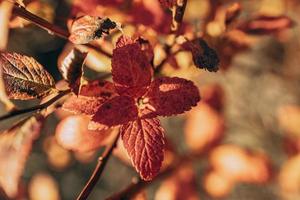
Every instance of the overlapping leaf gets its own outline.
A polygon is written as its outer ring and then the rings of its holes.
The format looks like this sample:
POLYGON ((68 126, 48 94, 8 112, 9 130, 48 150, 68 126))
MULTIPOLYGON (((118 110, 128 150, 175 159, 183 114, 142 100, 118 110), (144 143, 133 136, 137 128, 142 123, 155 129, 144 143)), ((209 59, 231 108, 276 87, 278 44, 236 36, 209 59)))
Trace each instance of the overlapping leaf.
POLYGON ((159 0, 159 1, 164 7, 171 8, 177 4, 177 0, 159 0))
POLYGON ((199 91, 197 87, 192 82, 185 79, 175 77, 171 78, 167 77, 161 77, 163 78, 158 78, 153 81, 145 97, 148 101, 151 106, 154 107, 153 113, 149 114, 154 116, 158 115, 163 116, 168 116, 176 114, 180 114, 191 109, 194 105, 195 107, 200 99, 199 91))
POLYGON ((17 194, 18 190, 18 186, 19 180, 23 172, 24 167, 28 156, 31 150, 32 145, 34 140, 38 137, 42 126, 43 118, 39 116, 37 117, 33 117, 21 123, 9 130, 5 132, 0 134, 0 185, 5 191, 9 197, 13 198, 17 194))
POLYGON ((69 84, 69 86, 75 94, 78 94, 80 89, 82 79, 83 71, 83 64, 85 59, 87 55, 86 53, 83 53, 76 49, 73 49, 63 60, 58 66, 60 72, 65 80, 67 80, 69 84))
POLYGON ((140 119, 126 124, 121 127, 121 134, 123 141, 125 147, 131 159, 134 166, 144 180, 150 180, 158 174, 163 160, 164 154, 164 143, 165 145, 164 136, 164 131, 160 125, 159 120, 155 118, 151 119, 140 119))
POLYGON ((84 44, 88 43, 93 40, 95 40, 101 38, 104 33, 108 34, 110 30, 116 28, 117 24, 109 19, 110 18, 103 18, 86 15, 85 15, 74 20, 74 21, 71 27, 71 34, 69 38, 69 40, 75 44, 84 44))
POLYGON ((148 60, 146 55, 137 42, 133 43, 131 40, 127 40, 121 37, 117 43, 117 48, 113 50, 112 65, 112 70, 113 80, 120 94, 124 92, 131 94, 143 92, 141 88, 145 87, 149 85, 151 81, 151 74, 152 76, 151 66, 148 60), (139 92, 136 91, 139 90, 139 92))
POLYGON ((8 97, 12 99, 20 99, 24 100, 36 98, 41 98, 46 96, 55 89, 55 83, 53 79, 49 73, 33 58, 15 53, 1 53, 0 60, 0 66, 2 70, 4 83, 8 97))
POLYGON ((116 94, 113 84, 109 82, 105 81, 101 81, 95 80, 97 81, 92 81, 87 83, 86 85, 82 85, 81 90, 78 96, 73 96, 68 99, 63 105, 63 109, 72 112, 76 114, 82 114, 91 115, 95 114, 99 107, 107 100, 115 96, 116 94))
POLYGON ((123 124, 136 119, 138 115, 138 112, 134 99, 128 96, 117 96, 108 101, 107 101, 102 105, 100 106, 98 110, 92 118, 92 121, 103 125, 106 126, 110 127, 118 125, 123 124))

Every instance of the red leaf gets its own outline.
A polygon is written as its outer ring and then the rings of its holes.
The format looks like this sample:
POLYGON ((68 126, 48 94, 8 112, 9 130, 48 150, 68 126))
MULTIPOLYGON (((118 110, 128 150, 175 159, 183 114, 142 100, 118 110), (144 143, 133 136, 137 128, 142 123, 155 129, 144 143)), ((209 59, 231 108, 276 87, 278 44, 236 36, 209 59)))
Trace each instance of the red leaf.
POLYGON ((164 7, 171 8, 177 4, 177 0, 159 0, 159 1, 164 7))
POLYGON ((11 129, 5 132, 0 134, 0 185, 5 191, 9 197, 14 198, 18 191, 19 180, 23 172, 24 168, 27 158, 30 153, 32 146, 33 142, 39 135, 42 125, 43 117, 31 117, 30 119, 26 120, 15 126, 11 129))
POLYGON ((57 142, 63 147, 67 149, 77 151, 84 152, 94 150, 105 144, 105 142, 111 130, 101 131, 92 131, 88 130, 88 126, 90 119, 89 117, 80 115, 70 116, 62 120, 58 125, 56 129, 56 133, 55 134, 57 142))
POLYGON ((168 116, 176 114, 180 114, 191 109, 192 107, 197 105, 198 101, 200 101, 200 97, 198 89, 191 81, 184 79, 176 77, 171 78, 169 77, 156 78, 152 83, 147 93, 144 98, 149 105, 155 110, 148 116, 144 116, 146 117, 159 115, 164 116, 168 116))
POLYGON ((120 93, 126 92, 132 94, 136 93, 126 89, 138 88, 142 88, 150 85, 152 72, 150 63, 148 61, 146 54, 142 51, 141 46, 137 43, 129 44, 122 42, 125 40, 122 38, 120 38, 116 46, 122 46, 117 48, 113 51, 112 64, 112 71, 113 79, 120 93))
POLYGON ((124 145, 131 159, 134 166, 144 180, 150 180, 154 178, 158 174, 161 167, 164 155, 164 147, 165 143, 164 136, 164 131, 160 124, 159 120, 155 118, 150 119, 139 119, 135 121, 127 123, 127 124, 122 126, 120 131, 124 145))
MULTIPOLYGON (((92 122, 99 124, 99 126, 103 125, 105 128, 105 126, 110 127, 123 124, 136 119, 138 112, 134 99, 128 96, 117 96, 110 100, 105 102, 98 110, 92 118, 92 122)), ((90 125, 89 128, 93 129, 90 125)))
POLYGON ((112 83, 107 81, 101 81, 95 80, 97 81, 92 81, 87 84, 82 86, 81 89, 80 94, 77 96, 73 96, 68 99, 63 105, 63 109, 64 109, 73 113, 78 114, 84 114, 91 115, 95 114, 99 107, 107 100, 115 96, 116 94, 114 87, 112 83))
POLYGON ((289 17, 285 16, 279 16, 275 17, 271 16, 260 16, 256 18, 248 21, 241 25, 239 28, 240 29, 245 32, 249 34, 255 34, 259 35, 276 33, 283 30, 287 29, 293 26, 295 24, 294 23, 289 17))

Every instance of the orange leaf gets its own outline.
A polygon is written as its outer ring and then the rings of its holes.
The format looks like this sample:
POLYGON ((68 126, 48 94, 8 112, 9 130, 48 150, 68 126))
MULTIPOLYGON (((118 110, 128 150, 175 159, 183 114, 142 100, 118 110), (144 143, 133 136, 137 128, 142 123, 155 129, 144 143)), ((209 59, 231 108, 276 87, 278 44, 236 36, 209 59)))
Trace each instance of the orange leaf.
POLYGON ((111 130, 103 131, 92 131, 88 130, 88 126, 90 119, 89 117, 80 115, 70 116, 62 120, 58 125, 56 129, 56 134, 55 132, 56 139, 59 144, 66 149, 71 150, 83 152, 94 150, 105 144, 105 140, 106 140, 111 130))
POLYGON ((17 193, 19 180, 22 174, 27 158, 30 153, 32 146, 33 142, 39 135, 44 117, 38 116, 40 117, 32 117, 25 121, 23 121, 9 130, 5 132, 0 134, 0 185, 5 191, 10 198, 14 197, 17 193))
POLYGON ((155 118, 151 119, 139 119, 135 121, 127 123, 127 124, 122 126, 120 131, 124 145, 130 157, 132 162, 136 169, 144 180, 150 180, 154 178, 158 174, 161 167, 164 155, 164 146, 165 142, 164 137, 164 131, 160 124, 159 120, 155 118))
POLYGON ((55 90, 55 83, 53 79, 49 73, 34 59, 30 57, 21 55, 16 53, 1 53, 0 60, 0 66, 2 69, 4 83, 6 87, 6 91, 9 98, 14 99, 19 99, 26 100, 36 98, 41 98, 46 96, 55 90))

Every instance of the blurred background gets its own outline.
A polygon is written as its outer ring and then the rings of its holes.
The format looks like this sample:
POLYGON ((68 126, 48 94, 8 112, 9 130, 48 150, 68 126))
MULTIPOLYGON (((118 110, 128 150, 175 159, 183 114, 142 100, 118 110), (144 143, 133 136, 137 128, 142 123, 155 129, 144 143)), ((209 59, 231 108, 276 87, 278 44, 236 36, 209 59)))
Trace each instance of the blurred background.
MULTIPOLYGON (((202 37, 218 52, 220 59, 220 71, 213 73, 193 67, 192 55, 188 52, 184 51, 170 57, 163 67, 161 74, 169 76, 178 76, 193 80, 199 88, 202 98, 201 102, 189 112, 178 116, 161 119, 168 141, 168 148, 164 165, 170 165, 176 154, 192 156, 169 177, 155 182, 141 192, 140 199, 170 200, 204 200, 215 199, 238 200, 291 200, 300 199, 300 71, 299 67, 300 49, 299 29, 300 17, 300 2, 296 0, 241 0, 237 1, 221 0, 188 0, 184 21, 184 33, 187 38, 202 37), (240 28, 250 20, 271 18, 278 19, 283 16, 288 17, 294 24, 288 27, 281 26, 279 21, 267 22, 262 26, 269 30, 253 31, 240 28), (223 10, 232 5, 240 5, 239 15, 226 27, 220 22, 223 10)), ((16 199, 47 200, 73 200, 78 196, 91 174, 103 149, 91 152, 80 152, 68 151, 59 145, 54 136, 58 122, 70 115, 60 109, 47 118, 39 138, 35 142, 27 162, 16 199)), ((162 45, 167 37, 163 30, 168 28, 168 18, 156 0, 137 0, 132 4, 126 4, 131 1, 119 0, 110 1, 102 0, 75 1, 53 0, 33 0, 24 2, 29 10, 39 16, 67 30, 68 20, 81 12, 108 17, 112 19, 126 24, 124 30, 127 35, 141 34, 150 41, 155 50, 155 63, 160 63, 164 56, 162 45)), ((34 57, 52 74, 56 81, 62 80, 57 68, 58 59, 70 48, 71 44, 39 28, 16 17, 11 18, 7 51, 22 53, 34 57)), ((94 200, 103 199, 127 187, 137 174, 131 165, 123 148, 119 145, 110 159, 101 178, 89 199, 94 200)), ((110 71, 110 60, 99 52, 92 51, 88 56, 86 64, 86 73, 89 78, 100 77, 110 71)), ((110 52, 116 40, 117 34, 99 41, 110 52)), ((1 131, 10 127, 16 119, 0 122, 1 131)), ((24 102, 14 101, 20 107, 26 107, 37 104, 37 101, 24 102)), ((5 107, 1 106, 1 114, 5 113, 5 107)), ((1 159, 0 165, 5 166, 1 159)))

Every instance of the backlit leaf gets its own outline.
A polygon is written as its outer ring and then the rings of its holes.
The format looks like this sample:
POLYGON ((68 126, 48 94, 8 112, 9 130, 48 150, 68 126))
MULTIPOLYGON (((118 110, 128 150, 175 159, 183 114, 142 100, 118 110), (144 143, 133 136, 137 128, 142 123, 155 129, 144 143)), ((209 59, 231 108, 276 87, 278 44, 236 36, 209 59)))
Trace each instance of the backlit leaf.
POLYGON ((69 86, 73 91, 76 94, 78 94, 80 89, 82 76, 83 74, 83 67, 84 61, 87 55, 86 53, 83 53, 76 49, 73 49, 63 60, 58 66, 60 72, 65 80, 67 80, 69 84, 69 86))
POLYGON ((159 0, 159 1, 164 7, 171 8, 177 4, 177 0, 159 0))
POLYGON ((102 37, 103 33, 108 34, 110 30, 116 28, 117 24, 109 19, 110 18, 103 18, 86 15, 85 15, 74 20, 74 21, 71 27, 71 34, 69 38, 69 40, 75 44, 85 44, 90 42, 90 41, 98 39, 102 37))
POLYGON ((127 124, 122 126, 120 131, 124 145, 131 159, 134 166, 144 180, 150 180, 154 178, 158 174, 161 167, 164 155, 164 143, 165 145, 164 136, 164 131, 160 124, 158 119, 155 118, 151 119, 139 119, 135 121, 127 123, 127 124))
POLYGON ((191 81, 184 79, 176 77, 171 78, 169 77, 156 78, 152 83, 147 93, 144 98, 146 103, 150 104, 153 109, 153 113, 151 114, 163 116, 168 116, 176 114, 180 114, 191 109, 192 107, 197 105, 198 101, 200 101, 200 97, 198 89, 191 81))
POLYGON ((67 99, 63 105, 63 109, 71 112, 76 114, 80 114, 93 115, 104 102, 109 99, 115 96, 116 94, 113 84, 107 81, 101 81, 95 80, 97 81, 91 81, 84 85, 82 85, 81 90, 78 96, 74 95, 67 99))
POLYGON ((69 150, 79 151, 82 152, 94 150, 101 146, 105 144, 105 141, 109 135, 112 130, 100 131, 94 131, 88 130, 88 126, 90 119, 89 117, 80 115, 76 115, 74 116, 70 116, 62 120, 58 125, 56 129, 56 133, 55 134, 57 142, 63 147, 69 150))
POLYGON ((53 79, 49 73, 33 58, 15 53, 1 53, 0 60, 0 67, 2 68, 3 78, 7 94, 9 98, 14 99, 20 99, 24 100, 36 98, 41 98, 46 96, 55 90, 55 83, 53 79))
MULTIPOLYGON (((151 81, 151 76, 152 74, 150 62, 149 62, 145 53, 141 48, 140 44, 136 42, 134 43, 128 43, 130 44, 124 42, 123 35, 116 44, 117 48, 113 50, 112 65, 112 73, 114 82, 120 92, 120 93, 127 92, 131 89, 137 88, 141 88, 145 87, 149 85, 151 81)), ((134 92, 128 92, 133 94, 134 92)), ((126 40, 129 41, 131 40, 126 40)))
POLYGON ((134 99, 128 96, 117 96, 107 101, 102 105, 100 107, 93 117, 92 118, 92 122, 100 124, 105 126, 110 127, 123 124, 136 119, 138 115, 138 112, 137 107, 135 104, 134 99))
POLYGON ((0 184, 10 198, 14 197, 17 193, 19 180, 23 172, 24 167, 28 156, 31 150, 33 142, 39 135, 42 126, 43 118, 39 116, 40 117, 32 117, 26 121, 24 121, 5 132, 0 134, 0 184))

